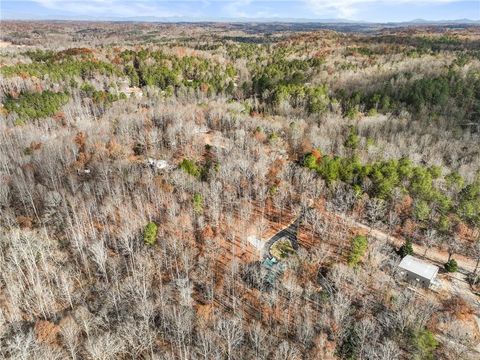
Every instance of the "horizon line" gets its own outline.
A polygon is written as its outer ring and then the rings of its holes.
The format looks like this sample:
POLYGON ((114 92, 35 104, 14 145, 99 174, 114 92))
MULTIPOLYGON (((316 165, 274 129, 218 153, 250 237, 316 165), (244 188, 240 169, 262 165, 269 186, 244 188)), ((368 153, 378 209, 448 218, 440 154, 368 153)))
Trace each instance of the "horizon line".
POLYGON ((451 19, 429 20, 421 18, 401 21, 381 21, 355 20, 343 18, 298 18, 294 17, 290 18, 286 17, 218 17, 207 18, 209 17, 200 18, 184 16, 175 16, 159 17, 146 15, 144 16, 120 17, 98 17, 100 18, 78 16, 78 18, 12 18, 4 18, 0 17, 0 21, 61 21, 72 22, 76 21, 91 22, 170 22, 167 20, 184 19, 172 22, 202 23, 221 22, 270 22, 293 23, 303 22, 314 23, 339 23, 362 24, 381 24, 432 23, 478 23, 480 26, 480 19, 469 18, 451 19))

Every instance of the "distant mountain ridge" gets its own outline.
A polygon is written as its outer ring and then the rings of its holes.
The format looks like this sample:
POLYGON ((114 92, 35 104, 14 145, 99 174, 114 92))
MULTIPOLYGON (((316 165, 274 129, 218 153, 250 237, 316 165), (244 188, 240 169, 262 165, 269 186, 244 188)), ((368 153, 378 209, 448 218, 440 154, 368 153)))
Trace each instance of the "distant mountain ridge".
POLYGON ((86 15, 80 15, 61 18, 54 16, 40 18, 31 17, 4 19, 2 20, 35 20, 86 21, 104 21, 127 22, 148 22, 171 23, 209 23, 213 22, 222 23, 307 23, 330 24, 374 24, 419 25, 423 24, 427 25, 436 24, 465 24, 480 25, 480 20, 470 19, 435 20, 415 19, 409 21, 391 22, 387 21, 381 22, 357 20, 338 18, 339 19, 331 18, 320 19, 310 18, 299 18, 263 17, 259 18, 239 17, 226 18, 220 17, 197 17, 177 16, 167 17, 145 16, 139 16, 123 17, 117 16, 101 17, 86 15))

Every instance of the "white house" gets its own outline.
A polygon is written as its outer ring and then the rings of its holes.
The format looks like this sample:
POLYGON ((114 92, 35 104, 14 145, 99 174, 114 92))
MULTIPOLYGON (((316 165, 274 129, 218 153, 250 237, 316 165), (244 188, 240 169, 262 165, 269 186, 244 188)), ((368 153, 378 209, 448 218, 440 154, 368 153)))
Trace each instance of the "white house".
POLYGON ((408 280, 412 280, 416 282, 420 285, 424 287, 429 287, 435 279, 439 270, 438 267, 425 261, 421 260, 410 255, 406 255, 402 260, 399 265, 402 274, 405 275, 408 280))

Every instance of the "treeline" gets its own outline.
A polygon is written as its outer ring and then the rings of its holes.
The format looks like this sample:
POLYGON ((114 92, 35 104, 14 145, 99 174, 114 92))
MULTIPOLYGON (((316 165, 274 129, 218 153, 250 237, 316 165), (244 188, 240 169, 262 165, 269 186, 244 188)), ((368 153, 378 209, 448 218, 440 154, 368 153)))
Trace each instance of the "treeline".
POLYGON ((181 86, 198 89, 211 95, 223 92, 230 94, 233 92, 235 86, 234 79, 237 72, 231 63, 221 64, 217 62, 196 56, 178 56, 167 54, 161 51, 139 50, 141 51, 126 50, 119 54, 124 73, 129 77, 131 86, 156 86, 173 94, 174 90, 181 86))
MULTIPOLYGON (((3 106, 9 114, 13 113, 17 115, 16 124, 21 124, 27 121, 49 117, 54 115, 60 111, 62 107, 69 101, 71 95, 67 92, 55 92, 48 90, 37 92, 22 91, 18 96, 7 95, 3 102, 3 106)), ((89 83, 86 82, 79 87, 80 93, 83 99, 90 98, 94 105, 102 107, 108 106, 116 101, 128 98, 123 92, 115 93, 97 89, 89 83)), ((74 84, 73 88, 77 88, 79 84, 74 84)))
POLYGON ((414 165, 410 159, 406 158, 377 161, 372 163, 362 164, 356 155, 346 157, 323 155, 320 151, 316 150, 305 156, 303 164, 308 168, 315 171, 330 185, 340 181, 350 185, 355 193, 360 198, 364 192, 372 197, 391 202, 400 196, 408 195, 413 201, 414 206, 410 215, 416 220, 434 227, 441 232, 449 232, 456 217, 472 226, 478 226, 480 222, 480 173, 472 183, 466 185, 464 179, 458 173, 454 172, 442 177, 440 168, 434 166, 428 167, 420 165, 414 165))
MULTIPOLYGON (((263 103, 262 110, 276 111, 279 105, 286 102, 293 107, 305 110, 308 114, 325 113, 331 105, 340 103, 343 116, 353 118, 362 113, 373 115, 380 113, 393 113, 406 109, 412 113, 449 116, 456 125, 476 120, 480 111, 480 77, 478 71, 473 70, 463 75, 458 69, 468 63, 468 55, 459 54, 457 59, 444 73, 434 77, 428 76, 420 77, 411 73, 399 73, 379 84, 369 82, 365 84, 363 89, 354 91, 347 88, 343 88, 334 92, 329 90, 326 84, 319 84, 315 80, 316 76, 324 67, 325 60, 320 57, 301 59, 289 59, 289 50, 264 47, 242 45, 229 49, 229 55, 233 58, 245 55, 251 75, 251 82, 242 83, 243 97, 248 98, 254 97, 263 103)), ((381 53, 381 49, 373 49, 366 47, 359 47, 354 50, 368 56, 381 53)))
POLYGON ((31 57, 33 63, 19 63, 14 65, 1 67, 0 74, 6 77, 10 77, 14 76, 43 78, 47 75, 51 81, 69 80, 74 77, 80 77, 84 80, 92 78, 97 74, 111 76, 115 75, 120 76, 121 72, 115 65, 95 59, 90 56, 86 56, 82 58, 76 58, 72 53, 67 51, 55 53, 51 51, 36 51, 34 52, 27 52, 26 55, 31 57))
POLYGON ((406 74, 398 75, 387 81, 377 90, 372 92, 367 89, 363 91, 355 91, 349 94, 344 90, 338 91, 338 96, 341 100, 343 113, 347 116, 353 117, 360 112, 371 114, 393 112, 405 108, 416 114, 426 109, 431 114, 443 114, 451 116, 458 121, 475 119, 480 111, 480 77, 478 72, 470 72, 464 77, 453 69, 444 74, 434 77, 427 77, 410 80, 414 74, 406 74), (400 76, 403 81, 397 81, 400 76))
POLYGON ((17 123, 21 123, 27 121, 52 116, 60 110, 62 106, 66 104, 70 98, 68 93, 60 92, 56 93, 49 90, 46 90, 42 92, 23 92, 17 97, 8 96, 4 101, 3 105, 9 113, 14 113, 18 116, 17 123))
POLYGON ((80 88, 82 95, 91 98, 95 104, 105 105, 109 105, 114 102, 118 100, 127 98, 126 94, 122 92, 118 93, 114 93, 101 90, 98 90, 93 86, 89 83, 84 83, 80 88))
POLYGON ((272 57, 272 61, 266 65, 255 65, 252 71, 253 73, 251 87, 244 83, 243 88, 245 97, 254 97, 260 99, 267 105, 271 107, 275 107, 285 102, 289 103, 292 107, 303 109, 310 114, 315 113, 321 113, 326 111, 330 102, 328 88, 325 84, 317 85, 310 84, 310 82, 320 69, 324 61, 320 58, 315 58, 287 60, 282 53, 275 52, 272 57))
POLYGON ((446 50, 453 51, 474 50, 479 48, 479 44, 478 40, 470 41, 463 40, 454 35, 445 34, 440 36, 395 36, 389 35, 381 37, 375 41, 411 46, 416 50, 424 53, 429 52, 433 52, 435 53, 446 50))
POLYGON ((321 59, 317 58, 312 58, 304 60, 297 59, 291 60, 281 59, 283 58, 277 59, 278 54, 273 56, 272 62, 264 66, 260 65, 254 70, 254 74, 252 80, 252 86, 254 93, 261 96, 266 91, 273 93, 280 85, 302 85, 309 81, 316 72, 321 64, 323 63, 321 59))
MULTIPOLYGON (((22 63, 0 68, 0 74, 7 77, 14 76, 48 78, 53 81, 70 80, 70 86, 77 87, 73 78, 80 78, 84 81, 93 78, 98 74, 109 76, 127 76, 131 86, 139 87, 152 86, 160 88, 168 96, 176 94, 180 88, 192 88, 209 96, 224 95, 229 97, 261 100, 254 111, 276 113, 282 104, 287 103, 293 108, 303 111, 308 115, 325 113, 340 104, 343 115, 353 119, 361 113, 372 115, 379 113, 399 113, 403 108, 414 114, 429 114, 429 118, 437 116, 448 116, 454 126, 477 121, 480 110, 480 74, 473 69, 464 75, 457 69, 469 61, 462 55, 442 75, 420 77, 411 73, 399 73, 380 84, 368 82, 359 90, 352 91, 346 87, 332 92, 326 84, 316 82, 317 75, 324 69, 325 60, 321 57, 291 58, 291 51, 287 48, 246 44, 226 45, 227 52, 231 61, 220 62, 194 55, 175 55, 158 50, 126 50, 116 54, 111 63, 97 60, 89 49, 73 48, 58 52, 37 50, 24 53, 34 62, 28 64, 22 63), (237 83, 240 70, 233 64, 236 59, 245 59, 249 77, 237 83)), ((368 56, 376 52, 368 47, 359 47, 354 50, 368 56)), ((106 101, 110 96, 105 93, 106 101)))

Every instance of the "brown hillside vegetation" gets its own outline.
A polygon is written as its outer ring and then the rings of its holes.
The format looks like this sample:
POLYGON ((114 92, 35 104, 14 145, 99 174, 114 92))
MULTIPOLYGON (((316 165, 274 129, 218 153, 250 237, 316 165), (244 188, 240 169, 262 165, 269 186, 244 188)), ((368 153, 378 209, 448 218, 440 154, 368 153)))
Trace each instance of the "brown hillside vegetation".
POLYGON ((435 359, 478 359, 480 347, 480 139, 480 30, 473 26, 392 28, 365 32, 363 27, 321 29, 311 24, 178 24, 4 21, 0 22, 0 357, 7 359, 435 359), (429 289, 407 280, 398 265, 407 253, 440 268, 429 289))

